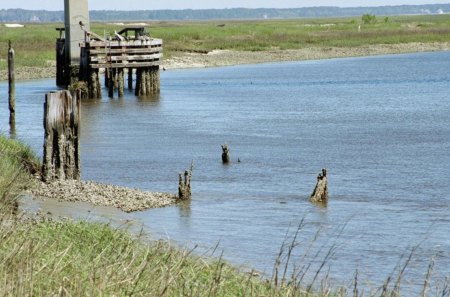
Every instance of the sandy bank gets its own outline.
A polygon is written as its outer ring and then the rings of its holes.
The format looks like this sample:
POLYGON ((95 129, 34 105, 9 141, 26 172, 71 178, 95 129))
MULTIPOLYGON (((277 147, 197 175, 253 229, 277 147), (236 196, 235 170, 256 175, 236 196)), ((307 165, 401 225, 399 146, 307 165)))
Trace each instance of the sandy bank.
POLYGON ((419 43, 370 45, 359 47, 349 48, 327 47, 315 47, 292 50, 276 50, 252 52, 246 51, 220 50, 213 51, 206 54, 192 53, 184 53, 178 56, 163 60, 163 67, 167 69, 194 68, 204 67, 227 66, 243 64, 251 64, 271 62, 297 61, 336 58, 365 56, 421 52, 450 50, 450 43, 446 42, 444 43, 419 43))
MULTIPOLYGON (((252 64, 272 62, 297 61, 336 58, 366 56, 389 54, 395 54, 421 52, 450 50, 450 42, 443 42, 441 43, 416 43, 394 44, 385 44, 369 45, 349 48, 331 47, 314 47, 292 50, 281 50, 277 49, 257 52, 226 50, 218 50, 212 51, 206 54, 196 53, 177 52, 170 58, 164 59, 162 66, 166 69, 199 68, 237 65, 242 64, 252 64)), ((16 69, 16 80, 47 78, 55 77, 56 73, 55 65, 47 67, 22 67, 16 69)), ((7 69, 0 69, 0 80, 7 80, 7 69)))
POLYGON ((169 193, 151 192, 147 192, 140 190, 88 181, 72 181, 57 181, 47 184, 37 180, 36 183, 29 192, 33 197, 55 199, 59 201, 76 202, 87 202, 95 205, 112 206, 120 209, 126 212, 138 211, 153 208, 164 207, 178 203, 177 196, 169 193))

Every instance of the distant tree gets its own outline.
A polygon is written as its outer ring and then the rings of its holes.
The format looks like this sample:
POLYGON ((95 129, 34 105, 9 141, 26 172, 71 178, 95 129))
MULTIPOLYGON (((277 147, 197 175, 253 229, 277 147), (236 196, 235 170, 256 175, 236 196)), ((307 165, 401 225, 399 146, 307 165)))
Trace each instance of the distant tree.
POLYGON ((376 23, 376 17, 375 15, 367 14, 363 14, 362 18, 361 18, 363 23, 366 24, 371 24, 376 23))
POLYGON ((384 20, 385 23, 388 23, 389 21, 389 17, 385 17, 384 20))

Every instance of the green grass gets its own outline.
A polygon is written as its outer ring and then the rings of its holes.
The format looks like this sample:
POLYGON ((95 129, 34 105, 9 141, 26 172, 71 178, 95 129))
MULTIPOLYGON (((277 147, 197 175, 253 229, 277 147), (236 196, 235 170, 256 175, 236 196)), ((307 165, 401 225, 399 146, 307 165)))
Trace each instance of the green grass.
MULTIPOLYGON (((400 289, 403 273, 409 264, 417 247, 413 248, 410 253, 380 287, 376 294, 365 295, 358 287, 358 278, 356 273, 354 283, 340 289, 331 290, 327 285, 327 279, 319 279, 334 254, 335 244, 328 251, 316 273, 310 270, 311 263, 295 263, 291 253, 303 239, 297 238, 303 225, 302 221, 291 240, 288 235, 274 263, 274 271, 271 279, 262 278, 251 273, 245 273, 239 269, 230 265, 220 258, 201 257, 196 255, 196 251, 171 246, 170 242, 158 241, 149 242, 143 238, 138 238, 125 230, 116 229, 106 224, 64 220, 54 221, 38 217, 34 218, 11 216, 9 205, 5 204, 4 198, 8 197, 14 202, 29 180, 29 164, 38 167, 38 160, 28 146, 0 135, 0 192, 2 199, 0 205, 0 296, 174 296, 195 297, 199 296, 302 297, 365 296, 401 296, 400 289), (307 272, 315 275, 312 280, 304 278, 307 272)), ((427 296, 434 260, 432 260, 424 281, 422 296, 427 296)), ((447 280, 432 296, 449 296, 449 284, 447 280)))
POLYGON ((259 280, 239 272, 222 261, 207 260, 191 255, 190 251, 172 248, 168 243, 158 242, 148 245, 142 243, 123 231, 114 230, 106 225, 82 222, 42 222, 38 223, 22 223, 11 230, 1 230, 0 255, 0 278, 3 282, 0 291, 0 296, 47 296, 51 295, 64 296, 250 296, 253 289, 253 296, 268 296, 272 290, 271 286, 259 280))
MULTIPOLYGON (((420 42, 426 43, 450 41, 450 15, 426 15, 422 16, 409 16, 389 17, 386 23, 383 17, 377 16, 377 22, 369 25, 362 24, 361 17, 286 20, 230 21, 150 22, 149 30, 152 36, 164 39, 166 57, 177 55, 179 51, 196 51, 205 52, 217 49, 225 49, 251 51, 264 51, 274 49, 299 49, 307 47, 356 47, 366 45, 420 42), (357 31, 361 24, 361 32, 357 31)), ((55 41, 59 34, 54 28, 63 26, 59 23, 52 24, 28 24, 23 28, 7 28, 0 25, 0 68, 6 68, 8 40, 12 41, 17 56, 16 63, 17 67, 26 66, 47 67, 55 58, 55 41)), ((112 32, 122 27, 99 23, 92 23, 91 30, 102 36, 107 32, 112 32)))
POLYGON ((16 140, 9 139, 2 135, 0 135, 0 210, 4 208, 10 211, 17 203, 17 197, 30 182, 30 172, 35 173, 40 169, 39 160, 29 147, 16 140))

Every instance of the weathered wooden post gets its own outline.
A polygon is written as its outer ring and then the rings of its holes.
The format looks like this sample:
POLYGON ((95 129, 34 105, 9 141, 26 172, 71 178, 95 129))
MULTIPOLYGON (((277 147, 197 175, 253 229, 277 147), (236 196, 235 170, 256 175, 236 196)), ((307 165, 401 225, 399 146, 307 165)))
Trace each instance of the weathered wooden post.
POLYGON ((193 169, 194 163, 192 162, 189 170, 185 170, 184 175, 184 179, 182 173, 179 174, 179 184, 178 188, 179 196, 178 198, 181 200, 187 200, 191 199, 191 180, 193 169))
POLYGON ((222 161, 224 164, 228 164, 230 161, 228 146, 225 144, 221 146, 222 148, 222 161))
POLYGON ((157 94, 160 93, 160 71, 159 66, 152 66, 152 70, 153 76, 152 74, 153 79, 153 83, 152 81, 153 87, 153 94, 157 94))
POLYGON ((114 80, 114 76, 115 78, 114 72, 112 68, 108 68, 108 96, 109 98, 113 98, 114 96, 114 84, 115 86, 114 80))
POLYGON ((56 42, 56 85, 59 86, 66 86, 66 80, 67 80, 65 72, 66 70, 66 63, 65 42, 65 28, 56 28, 57 31, 59 31, 59 37, 56 42))
POLYGON ((124 95, 124 70, 123 68, 119 68, 117 72, 117 77, 118 91, 118 95, 121 99, 124 95))
POLYGON ((104 84, 106 88, 109 88, 109 68, 105 68, 104 71, 104 84))
POLYGON ((133 89, 133 68, 128 68, 128 89, 131 90, 133 89))
POLYGON ((322 173, 320 173, 317 177, 317 182, 314 190, 310 197, 310 201, 316 203, 321 203, 326 204, 328 200, 327 176, 327 171, 326 169, 322 169, 322 173))
POLYGON ((9 98, 9 103, 10 119, 9 117, 10 131, 13 136, 15 133, 15 69, 14 64, 15 54, 14 50, 11 45, 11 41, 9 41, 8 60, 8 84, 9 92, 8 90, 9 98))
POLYGON ((79 95, 76 91, 73 95, 68 91, 59 91, 46 94, 44 106, 44 128, 45 132, 44 151, 42 171, 42 179, 47 182, 57 179, 63 180, 66 179, 80 179, 80 173, 79 136, 80 110, 80 102, 79 95))

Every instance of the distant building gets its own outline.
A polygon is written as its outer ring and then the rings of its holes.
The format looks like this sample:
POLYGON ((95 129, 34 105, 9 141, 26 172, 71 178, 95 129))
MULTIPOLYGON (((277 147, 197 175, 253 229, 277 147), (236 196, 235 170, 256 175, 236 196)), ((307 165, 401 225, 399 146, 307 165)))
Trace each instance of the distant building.
POLYGON ((5 27, 10 28, 22 28, 25 26, 21 24, 4 24, 5 27))

